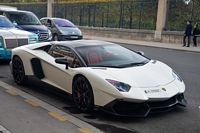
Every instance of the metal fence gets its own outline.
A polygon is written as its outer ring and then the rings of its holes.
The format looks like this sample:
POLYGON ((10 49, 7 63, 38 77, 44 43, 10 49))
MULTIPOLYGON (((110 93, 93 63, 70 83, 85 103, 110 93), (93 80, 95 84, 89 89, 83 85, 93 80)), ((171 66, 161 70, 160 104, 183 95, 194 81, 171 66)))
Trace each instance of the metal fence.
POLYGON ((68 19, 77 25, 84 26, 103 27, 118 28, 139 29, 149 29, 154 30, 156 26, 157 4, 158 6, 157 0, 149 1, 128 0, 123 1, 107 2, 84 3, 78 3, 74 4, 70 3, 66 4, 60 3, 55 3, 53 6, 53 16, 55 17, 59 17, 68 19))
MULTIPOLYGON (((158 0, 118 0, 112 1, 108 0, 108 2, 95 2, 91 3, 87 2, 81 3, 62 3, 58 1, 60 0, 55 0, 53 6, 53 17, 59 17, 68 19, 77 25, 84 26, 102 27, 119 28, 136 29, 140 29, 155 30, 156 26, 158 0)), ((200 4, 200 0, 192 0, 187 4, 182 0, 168 0, 168 7, 166 23, 165 30, 176 31, 183 31, 185 28, 187 20, 191 20, 193 25, 200 23, 200 10, 199 6, 200 4)), ((14 6, 21 10, 25 10, 34 12, 39 18, 47 16, 47 4, 48 3, 44 2, 39 4, 35 3, 36 4, 16 4, 18 3, 13 4, 9 3, 8 6, 14 6)))
POLYGON ((191 0, 188 4, 186 3, 182 0, 168 0, 169 3, 167 4, 169 5, 168 10, 168 17, 166 26, 166 30, 175 31, 181 31, 185 29, 186 25, 186 21, 190 20, 191 21, 193 26, 196 24, 200 23, 200 0, 191 0))
POLYGON ((47 3, 43 2, 45 3, 40 4, 42 3, 38 4, 10 4, 10 3, 6 5, 9 6, 17 7, 17 9, 21 10, 30 11, 34 13, 35 13, 38 18, 46 17, 47 15, 47 3))

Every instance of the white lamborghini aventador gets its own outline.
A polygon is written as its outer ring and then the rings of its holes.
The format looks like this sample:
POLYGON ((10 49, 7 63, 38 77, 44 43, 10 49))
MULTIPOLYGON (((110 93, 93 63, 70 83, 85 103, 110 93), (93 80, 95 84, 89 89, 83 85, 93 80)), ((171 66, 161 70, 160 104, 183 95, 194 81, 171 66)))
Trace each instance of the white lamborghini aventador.
POLYGON ((145 116, 151 112, 159 112, 171 110, 175 105, 187 106, 187 102, 184 98, 185 84, 177 73, 165 64, 159 61, 150 59, 144 56, 142 52, 136 52, 116 44, 108 42, 93 40, 79 40, 77 41, 46 42, 23 46, 16 48, 12 50, 12 59, 10 64, 12 73, 15 81, 18 84, 23 84, 27 81, 28 77, 32 75, 45 82, 72 95, 75 105, 82 111, 87 112, 97 108, 116 115, 127 116, 145 116))

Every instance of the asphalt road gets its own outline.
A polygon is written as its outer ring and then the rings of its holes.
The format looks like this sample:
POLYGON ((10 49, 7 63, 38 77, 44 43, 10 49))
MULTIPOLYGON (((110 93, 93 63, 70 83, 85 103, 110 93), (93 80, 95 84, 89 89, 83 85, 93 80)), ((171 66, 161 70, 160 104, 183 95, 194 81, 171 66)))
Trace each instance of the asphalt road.
POLYGON ((76 117, 89 123, 93 125, 107 133, 164 133, 200 133, 200 118, 199 114, 200 98, 200 81, 199 83, 200 75, 200 53, 185 52, 183 51, 171 50, 156 48, 139 46, 131 45, 124 45, 136 51, 143 51, 148 58, 159 60, 167 64, 171 67, 181 76, 184 81, 186 85, 185 97, 188 102, 188 107, 177 107, 172 110, 168 112, 163 113, 149 114, 146 118, 123 117, 118 117, 99 111, 95 111, 91 114, 87 114, 79 112, 74 106, 73 102, 70 101, 67 97, 60 96, 61 92, 53 93, 51 92, 55 92, 54 88, 49 86, 34 79, 29 80, 32 81, 25 86, 19 86, 14 83, 9 69, 8 62, 0 62, 0 80, 1 80, 22 90, 62 110, 71 114, 76 117), (51 91, 46 91, 50 89, 51 91))

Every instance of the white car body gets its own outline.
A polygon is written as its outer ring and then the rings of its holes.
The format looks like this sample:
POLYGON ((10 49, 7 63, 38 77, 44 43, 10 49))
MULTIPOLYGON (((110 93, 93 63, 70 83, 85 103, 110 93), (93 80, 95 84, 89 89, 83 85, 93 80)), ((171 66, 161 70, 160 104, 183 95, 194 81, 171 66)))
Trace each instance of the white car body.
MULTIPOLYGON (((74 76, 81 75, 85 77, 89 82, 91 86, 93 94, 95 107, 97 107, 108 112, 116 115, 145 116, 153 109, 168 108, 162 111, 166 111, 170 109, 174 106, 178 104, 184 106, 188 105, 184 98, 183 94, 185 90, 185 85, 183 81, 178 80, 172 76, 173 71, 170 67, 163 63, 159 61, 151 60, 144 65, 135 67, 120 68, 100 67, 84 67, 74 68, 68 67, 66 70, 66 65, 56 63, 55 58, 48 54, 47 52, 39 48, 43 47, 60 44, 61 42, 45 42, 36 44, 23 46, 16 48, 12 50, 12 62, 16 56, 20 57, 23 63, 25 75, 30 76, 34 75, 43 81, 60 89, 72 95, 73 88, 74 76), (119 101, 125 102, 129 104, 133 103, 137 105, 138 104, 144 104, 150 108, 146 109, 143 109, 143 105, 142 106, 141 110, 147 110, 143 113, 121 113, 121 111, 117 112, 112 105, 119 101), (119 81, 130 85, 131 89, 127 92, 122 92, 116 89, 112 84, 107 81, 107 79, 111 79, 115 81, 119 81), (33 63, 30 62, 33 58, 41 63, 41 71, 43 71, 43 76, 35 74, 34 69, 33 63), (151 103, 156 103, 156 102, 165 104, 160 107, 149 106, 151 103), (173 98, 175 101, 168 104, 163 102, 168 101, 173 98), (146 105, 146 103, 150 103, 149 105, 146 105)), ((74 43, 80 45, 81 43, 90 45, 102 43, 111 44, 107 42, 88 40, 81 40, 83 41, 62 42, 64 44, 72 46, 74 43)), ((13 65, 11 61, 11 69, 13 73, 13 65)))

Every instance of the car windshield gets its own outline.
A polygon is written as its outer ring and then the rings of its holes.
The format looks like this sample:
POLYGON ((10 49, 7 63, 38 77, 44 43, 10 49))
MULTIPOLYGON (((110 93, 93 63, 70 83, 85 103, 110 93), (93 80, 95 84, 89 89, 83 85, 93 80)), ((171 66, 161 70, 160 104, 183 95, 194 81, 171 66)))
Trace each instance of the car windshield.
POLYGON ((97 46, 79 47, 76 48, 76 50, 80 55, 88 66, 89 67, 103 67, 120 68, 124 68, 128 67, 139 66, 144 65, 149 62, 149 59, 137 53, 119 45, 99 45, 97 46))
POLYGON ((13 29, 14 25, 5 17, 0 17, 0 27, 7 27, 11 28, 12 27, 13 29))
POLYGON ((42 25, 39 19, 32 13, 28 12, 29 13, 23 12, 8 12, 9 16, 11 17, 12 21, 13 22, 17 23, 19 25, 42 25))
POLYGON ((54 23, 59 27, 75 27, 75 25, 69 21, 65 19, 53 19, 54 23))

